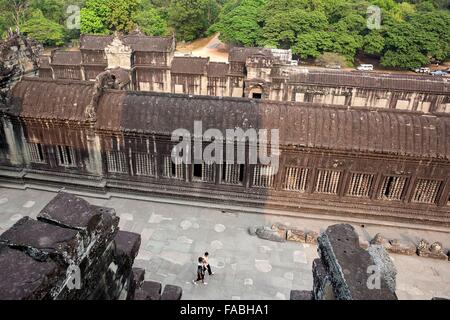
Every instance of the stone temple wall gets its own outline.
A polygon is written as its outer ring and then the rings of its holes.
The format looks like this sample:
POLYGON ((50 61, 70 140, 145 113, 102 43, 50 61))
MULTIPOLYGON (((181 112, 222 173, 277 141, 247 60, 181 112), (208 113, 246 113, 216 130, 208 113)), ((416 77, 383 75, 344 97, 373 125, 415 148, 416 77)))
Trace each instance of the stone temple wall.
POLYGON ((95 206, 82 199, 67 193, 59 193, 39 214, 36 220, 25 216, 0 236, 0 300, 35 300, 39 299, 66 300, 80 299, 85 300, 97 299, 114 300, 136 299, 140 300, 181 299, 181 288, 168 285, 161 294, 161 284, 144 280, 145 271, 141 269, 133 269, 134 260, 138 253, 141 242, 141 238, 139 234, 118 230, 119 219, 115 213, 114 209, 95 206))

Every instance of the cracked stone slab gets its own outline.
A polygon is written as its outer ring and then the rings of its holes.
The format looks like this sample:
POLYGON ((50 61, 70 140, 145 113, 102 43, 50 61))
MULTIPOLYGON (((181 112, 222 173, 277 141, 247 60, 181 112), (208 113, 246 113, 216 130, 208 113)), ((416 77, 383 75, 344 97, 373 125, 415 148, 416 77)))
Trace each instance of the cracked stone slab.
POLYGON ((101 212, 91 205, 85 200, 68 193, 62 192, 56 195, 41 211, 38 215, 38 220, 45 220, 67 227, 92 232, 99 223, 102 217, 101 212))
POLYGON ((56 286, 61 276, 65 274, 65 270, 61 268, 58 264, 53 261, 39 262, 21 251, 12 249, 4 245, 0 245, 0 300, 37 300, 50 298, 50 290, 56 286))
POLYGON ((0 236, 0 242, 7 245, 23 249, 36 259, 41 260, 45 260, 49 256, 58 256, 58 258, 69 263, 73 261, 78 261, 83 252, 80 252, 80 247, 82 247, 82 238, 78 231, 72 229, 64 228, 32 219, 28 217, 24 217, 1 235, 0 236))

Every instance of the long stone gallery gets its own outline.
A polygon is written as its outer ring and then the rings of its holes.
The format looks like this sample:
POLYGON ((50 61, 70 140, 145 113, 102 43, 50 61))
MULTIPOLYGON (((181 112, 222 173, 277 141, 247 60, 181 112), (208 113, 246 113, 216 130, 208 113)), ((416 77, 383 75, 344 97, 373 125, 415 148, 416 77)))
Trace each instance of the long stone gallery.
MULTIPOLYGON (((209 247, 214 256, 210 264, 228 276, 242 266, 268 275, 263 281, 248 275, 236 289, 217 291, 217 298, 289 298, 293 300, 399 299, 414 291, 402 277, 404 261, 435 261, 444 272, 449 270, 450 186, 450 84, 443 78, 310 70, 293 65, 290 50, 231 48, 228 63, 216 63, 208 59, 175 54, 175 38, 151 37, 136 33, 125 36, 81 36, 79 51, 53 50, 49 56, 43 55, 41 45, 19 33, 12 33, 0 46, 0 185, 19 194, 31 192, 51 192, 52 198, 37 212, 34 200, 17 207, 7 190, 0 197, 0 210, 25 210, 0 221, 0 299, 81 299, 176 300, 201 296, 185 271, 209 247), (247 153, 242 163, 231 162, 224 156, 218 164, 204 160, 185 163, 172 162, 173 132, 181 128, 194 133, 194 123, 201 122, 204 130, 213 129, 223 133, 230 129, 279 130, 278 164, 252 163, 247 153), (143 228, 137 221, 149 212, 116 213, 116 207, 90 204, 89 198, 130 200, 130 209, 143 200, 160 204, 144 222, 152 226, 143 228), (175 224, 176 217, 164 218, 164 206, 169 204, 200 212, 175 224), (241 262, 228 255, 225 242, 235 243, 233 238, 256 245, 245 249, 241 262), (221 235, 201 247, 190 231, 196 229, 221 235), (227 222, 210 225, 206 210, 218 210, 227 222), (270 252, 283 252, 293 246, 289 257, 271 261, 270 252), (371 265, 381 272, 371 291, 371 265), (309 269, 299 271, 298 264, 307 264, 309 269), (292 225, 275 222, 290 218, 292 225), (283 273, 276 265, 283 264, 283 273)), ((259 151, 262 144, 252 145, 245 138, 200 140, 202 152, 212 143, 259 151)), ((426 298, 447 297, 450 293, 444 290, 427 293, 426 298)), ((222 281, 230 284, 237 276, 222 281)), ((194 143, 198 136, 189 137, 194 143)))

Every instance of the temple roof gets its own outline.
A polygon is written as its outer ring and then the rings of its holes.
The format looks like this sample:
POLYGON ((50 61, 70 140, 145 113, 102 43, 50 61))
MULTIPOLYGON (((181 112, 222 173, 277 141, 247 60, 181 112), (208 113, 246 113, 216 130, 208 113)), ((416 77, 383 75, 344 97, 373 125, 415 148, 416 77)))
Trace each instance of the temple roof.
POLYGON ((123 43, 131 47, 134 51, 153 52, 170 52, 172 48, 173 43, 173 39, 170 37, 158 37, 146 36, 142 34, 131 34, 123 37, 123 43))
POLYGON ((53 65, 63 65, 76 66, 80 66, 82 61, 81 51, 71 51, 55 50, 52 52, 51 63, 53 65))
POLYGON ((172 61, 171 69, 171 73, 178 74, 191 74, 202 75, 206 73, 207 69, 206 69, 210 58, 192 57, 174 57, 172 61))
POLYGON ((229 66, 227 63, 215 62, 209 62, 208 66, 207 67, 207 73, 208 77, 223 77, 227 76, 229 68, 229 66))
POLYGON ((283 72, 283 68, 275 67, 271 69, 271 76, 276 77, 287 78, 290 83, 299 83, 311 85, 317 84, 331 86, 350 86, 368 88, 375 88, 413 91, 424 92, 437 92, 450 93, 450 81, 443 77, 424 76, 397 74, 370 73, 339 71, 318 70, 310 69, 307 73, 303 72, 290 72, 287 69, 287 74, 283 72))
POLYGON ((248 47, 235 47, 230 49, 229 55, 229 59, 227 59, 231 62, 240 62, 245 63, 247 58, 251 56, 251 55, 260 54, 267 56, 272 57, 273 55, 270 49, 264 48, 252 47, 246 48, 248 47))
MULTIPOLYGON (((203 121, 203 130, 214 127, 225 133, 225 129, 280 129, 280 144, 349 152, 377 153, 426 158, 441 158, 450 159, 450 117, 446 115, 387 109, 350 108, 335 106, 306 103, 286 102, 202 96, 195 96, 159 93, 111 90, 104 90, 96 107, 97 117, 96 127, 101 130, 116 131, 142 132, 163 135, 170 135, 174 129, 183 128, 193 132, 194 120, 203 121)), ((76 81, 50 80, 25 78, 12 89, 12 105, 8 113, 28 117, 81 121, 85 120, 84 111, 95 94, 94 83, 76 81)))
POLYGON ((85 115, 85 111, 94 95, 95 91, 94 86, 92 82, 63 80, 54 81, 49 79, 37 78, 25 78, 16 84, 11 91, 11 105, 8 112, 11 114, 23 117, 46 119, 65 120, 82 121, 86 120, 85 115))
POLYGON ((108 46, 112 41, 114 37, 115 36, 109 35, 90 35, 84 34, 80 36, 80 49, 83 50, 104 50, 106 46, 108 46))

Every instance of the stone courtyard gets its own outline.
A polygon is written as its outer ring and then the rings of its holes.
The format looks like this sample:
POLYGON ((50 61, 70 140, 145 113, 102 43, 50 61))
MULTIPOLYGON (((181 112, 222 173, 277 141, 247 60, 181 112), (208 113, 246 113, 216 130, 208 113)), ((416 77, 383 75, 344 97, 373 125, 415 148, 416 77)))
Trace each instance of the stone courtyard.
MULTIPOLYGON (((84 198, 93 204, 114 208, 120 218, 120 229, 140 233, 142 238, 142 244, 134 266, 146 269, 146 279, 183 287, 183 299, 218 299, 222 300, 235 299, 261 300, 266 299, 289 299, 290 289, 311 290, 313 285, 312 270, 312 261, 318 257, 316 245, 302 244, 294 242, 277 243, 250 236, 247 231, 248 227, 282 223, 289 226, 320 232, 335 221, 240 212, 235 210, 223 210, 186 204, 166 203, 160 201, 146 201, 142 199, 125 199, 113 194, 110 198, 101 198, 85 194, 84 198), (207 286, 200 284, 196 286, 192 283, 196 270, 196 260, 205 251, 210 252, 210 262, 216 275, 206 278, 207 286)), ((420 257, 390 254, 398 271, 397 280, 397 294, 399 299, 430 299, 434 297, 450 298, 450 262, 420 257)), ((36 217, 37 213, 54 197, 55 192, 30 189, 25 190, 0 188, 0 234, 24 216, 36 217)), ((450 246, 450 232, 443 230, 439 231, 407 229, 394 226, 362 225, 354 225, 362 240, 370 240, 376 233, 380 232, 388 237, 404 239, 416 242, 423 238, 431 242, 439 240, 447 251, 450 246)))

